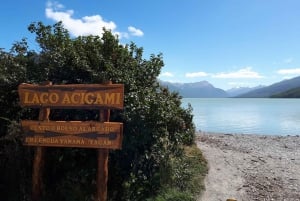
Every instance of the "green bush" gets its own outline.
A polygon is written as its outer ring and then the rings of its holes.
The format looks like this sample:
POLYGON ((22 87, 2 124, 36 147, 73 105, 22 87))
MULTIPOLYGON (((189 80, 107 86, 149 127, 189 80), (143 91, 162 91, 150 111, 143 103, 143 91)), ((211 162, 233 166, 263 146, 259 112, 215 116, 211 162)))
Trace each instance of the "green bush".
POLYGON ((148 201, 195 201, 195 200, 189 193, 185 192, 181 192, 175 189, 168 189, 164 191, 159 195, 155 198, 151 199, 146 200, 148 201))
MULTIPOLYGON (((6 176, 0 179, 0 195, 4 195, 9 200, 26 200, 30 192, 30 186, 31 164, 33 156, 33 148, 21 146, 22 136, 20 132, 15 130, 20 119, 38 119, 38 109, 21 109, 18 104, 17 86, 21 83, 39 83, 49 80, 56 84, 67 84, 102 83, 109 80, 115 83, 123 83, 125 87, 125 106, 123 111, 111 111, 111 121, 124 122, 124 137, 122 150, 111 151, 109 161, 109 175, 108 188, 109 200, 144 200, 159 192, 164 185, 170 185, 173 180, 179 189, 185 190, 182 178, 188 179, 193 173, 188 170, 191 164, 187 161, 181 164, 184 151, 182 147, 186 145, 192 145, 194 141, 195 130, 192 121, 191 107, 187 109, 181 108, 181 97, 165 88, 160 86, 157 78, 163 65, 162 54, 152 55, 147 60, 143 56, 143 49, 138 47, 133 43, 126 45, 121 45, 117 37, 113 36, 110 31, 104 30, 103 36, 85 36, 72 38, 60 22, 49 27, 40 22, 30 24, 28 28, 30 32, 36 35, 38 51, 30 50, 25 39, 14 44, 8 53, 0 49, 0 112, 2 119, 0 119, 1 142, 0 153, 0 172, 7 172, 6 176), (8 186, 9 180, 13 180, 14 184, 8 186), (20 176, 15 174, 21 170, 20 176), (179 167, 174 169, 176 162, 179 167)), ((59 201, 70 200, 74 201, 91 200, 95 191, 96 165, 96 151, 91 149, 47 148, 44 181, 44 200, 55 200, 59 201)), ((57 110, 50 113, 50 120, 57 120, 57 115, 63 120, 69 118, 75 112, 70 110, 67 115, 65 111, 57 110)), ((81 120, 99 120, 99 111, 81 111, 81 120)))
POLYGON ((191 200, 196 201, 199 196, 204 189, 204 178, 208 171, 207 167, 207 163, 202 154, 200 150, 194 145, 192 146, 185 146, 184 150, 181 156, 173 158, 168 168, 163 171, 169 173, 164 175, 169 177, 167 178, 165 183, 161 185, 163 190, 159 191, 157 195, 147 201, 173 200, 191 200))

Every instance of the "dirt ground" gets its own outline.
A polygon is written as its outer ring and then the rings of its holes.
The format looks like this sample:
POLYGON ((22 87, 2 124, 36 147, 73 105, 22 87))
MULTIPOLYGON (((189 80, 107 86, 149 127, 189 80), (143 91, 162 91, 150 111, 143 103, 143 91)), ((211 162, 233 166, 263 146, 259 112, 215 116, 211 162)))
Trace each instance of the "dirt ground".
POLYGON ((206 190, 198 201, 225 201, 230 198, 240 201, 267 201, 271 200, 278 201, 300 201, 300 136, 274 136, 252 135, 228 134, 206 133, 201 131, 197 138, 197 145, 202 151, 208 162, 209 168, 209 172, 205 180, 206 190))

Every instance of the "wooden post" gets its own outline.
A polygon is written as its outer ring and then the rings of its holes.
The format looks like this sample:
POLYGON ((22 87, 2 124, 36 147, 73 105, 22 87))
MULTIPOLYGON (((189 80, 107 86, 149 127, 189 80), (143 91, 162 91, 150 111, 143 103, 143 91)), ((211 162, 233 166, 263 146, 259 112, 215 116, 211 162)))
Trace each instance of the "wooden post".
MULTIPOLYGON (((97 174, 97 181, 96 200, 94 201, 107 201, 107 191, 108 171, 108 162, 109 150, 107 149, 101 148, 103 149, 98 149, 97 174)), ((100 110, 99 119, 100 122, 109 122, 110 116, 110 110, 108 109, 106 110, 100 110)), ((112 84, 111 80, 108 84, 112 84)))
MULTIPOLYGON (((33 164, 32 183, 32 201, 39 201, 41 200, 43 185, 42 178, 44 167, 44 157, 45 147, 37 146, 35 149, 34 159, 33 164)), ((39 121, 49 121, 50 108, 41 108, 39 112, 39 121)), ((42 84, 45 85, 52 85, 52 83, 50 82, 46 82, 42 84)))
POLYGON ((109 153, 108 149, 98 149, 98 160, 97 179, 97 189, 96 193, 97 193, 96 197, 96 201, 106 201, 107 199, 107 189, 108 171, 108 157, 109 153))

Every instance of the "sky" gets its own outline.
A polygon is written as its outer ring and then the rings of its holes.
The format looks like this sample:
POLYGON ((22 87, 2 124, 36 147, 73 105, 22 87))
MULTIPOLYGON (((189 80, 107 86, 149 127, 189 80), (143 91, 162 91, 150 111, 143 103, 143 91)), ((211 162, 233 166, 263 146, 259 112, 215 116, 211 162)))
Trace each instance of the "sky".
POLYGON ((133 42, 139 47, 144 47, 144 59, 149 59, 151 54, 157 55, 162 53, 164 64, 159 79, 166 81, 186 83, 197 82, 206 80, 218 88, 227 89, 238 87, 253 87, 259 85, 268 85, 300 75, 300 0, 294 0, 90 0, 86 1, 80 0, 60 0, 56 1, 30 0, 13 0, 0 4, 0 20, 2 27, 0 34, 0 47, 8 51, 14 42, 19 41, 25 36, 31 49, 38 51, 38 47, 33 35, 26 29, 31 22, 41 21, 47 25, 52 25, 59 21, 63 22, 64 27, 68 29, 72 37, 83 35, 101 35, 103 27, 110 30, 119 37, 120 43, 125 44, 133 42))

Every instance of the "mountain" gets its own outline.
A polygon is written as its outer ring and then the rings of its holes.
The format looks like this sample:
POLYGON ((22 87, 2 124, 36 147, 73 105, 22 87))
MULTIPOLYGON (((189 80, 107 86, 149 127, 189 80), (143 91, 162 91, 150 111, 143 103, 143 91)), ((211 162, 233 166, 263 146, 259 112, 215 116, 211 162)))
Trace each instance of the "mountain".
POLYGON ((300 98, 300 87, 296 87, 298 88, 295 88, 285 91, 284 92, 272 95, 271 98, 300 98))
POLYGON ((210 83, 206 81, 202 81, 193 83, 174 83, 163 81, 159 81, 161 85, 167 87, 172 91, 178 92, 182 96, 185 98, 223 98, 228 97, 251 98, 266 98, 275 95, 291 97, 297 96, 298 92, 297 89, 290 91, 289 90, 296 88, 300 88, 300 76, 294 78, 276 83, 269 86, 258 86, 253 88, 243 87, 239 88, 235 88, 225 91, 221 89, 215 87, 210 83), (287 93, 281 94, 283 92, 287 93))
POLYGON ((259 86, 253 87, 238 87, 227 90, 226 91, 229 97, 234 97, 238 96, 242 94, 244 94, 257 89, 265 87, 266 86, 260 85, 259 86))
POLYGON ((167 87, 172 91, 178 92, 182 97, 187 98, 219 98, 228 97, 228 94, 224 90, 217 88, 216 89, 213 85, 206 81, 197 82, 193 83, 174 83, 162 81, 160 81, 161 85, 167 87))
POLYGON ((249 92, 238 96, 236 97, 245 98, 264 98, 269 97, 275 94, 281 93, 288 90, 295 88, 300 87, 300 76, 297 77, 279 82, 266 87, 260 88, 249 92))

